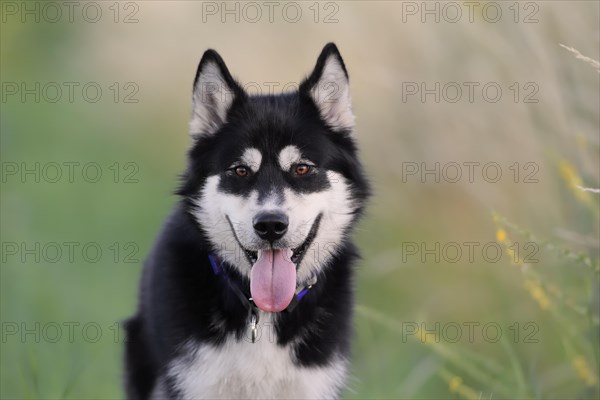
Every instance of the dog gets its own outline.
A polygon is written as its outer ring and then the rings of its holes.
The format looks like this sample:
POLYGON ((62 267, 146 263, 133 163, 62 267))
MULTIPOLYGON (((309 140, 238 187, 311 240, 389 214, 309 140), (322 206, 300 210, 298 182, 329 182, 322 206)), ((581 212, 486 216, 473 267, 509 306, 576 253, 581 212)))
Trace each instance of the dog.
POLYGON ((311 74, 292 92, 252 96, 233 78, 220 55, 210 48, 201 58, 193 84, 190 132, 192 139, 187 168, 177 193, 181 198, 169 216, 144 265, 140 286, 139 306, 135 315, 126 322, 125 389, 129 399, 190 398, 226 398, 263 399, 338 398, 345 386, 350 355, 353 306, 353 266, 359 254, 350 237, 353 228, 365 209, 370 187, 358 157, 347 69, 335 43, 325 45, 311 74))

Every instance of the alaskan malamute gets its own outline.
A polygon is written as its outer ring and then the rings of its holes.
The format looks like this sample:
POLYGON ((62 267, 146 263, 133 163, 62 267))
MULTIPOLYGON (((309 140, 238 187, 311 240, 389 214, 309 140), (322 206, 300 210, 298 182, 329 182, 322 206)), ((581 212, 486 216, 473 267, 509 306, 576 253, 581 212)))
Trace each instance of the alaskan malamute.
POLYGON ((216 51, 206 50, 199 64, 193 86, 190 131, 192 138, 188 167, 178 193, 182 198, 169 217, 144 266, 137 314, 127 322, 125 373, 127 395, 131 399, 166 398, 225 398, 266 399, 337 398, 343 389, 349 360, 353 302, 353 263, 358 254, 349 236, 368 198, 368 187, 357 153, 347 70, 337 48, 332 42, 323 48, 313 72, 299 85, 297 91, 275 95, 249 95, 233 77, 216 51))

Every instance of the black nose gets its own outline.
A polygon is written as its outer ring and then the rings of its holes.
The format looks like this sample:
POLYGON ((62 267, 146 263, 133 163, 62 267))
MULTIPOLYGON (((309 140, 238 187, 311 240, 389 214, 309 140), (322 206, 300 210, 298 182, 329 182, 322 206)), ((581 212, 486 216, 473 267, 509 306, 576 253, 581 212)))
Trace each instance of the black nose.
POLYGON ((277 212, 264 212, 258 214, 253 221, 253 226, 258 236, 263 239, 272 242, 279 239, 284 236, 287 231, 288 225, 288 218, 285 214, 277 212))

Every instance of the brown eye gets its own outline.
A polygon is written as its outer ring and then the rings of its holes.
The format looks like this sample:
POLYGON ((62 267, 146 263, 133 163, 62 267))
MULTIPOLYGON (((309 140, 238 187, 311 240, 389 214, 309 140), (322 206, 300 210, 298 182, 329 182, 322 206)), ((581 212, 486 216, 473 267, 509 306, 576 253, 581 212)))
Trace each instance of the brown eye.
POLYGON ((296 175, 303 175, 307 174, 310 170, 312 168, 308 165, 304 164, 300 164, 295 166, 294 171, 296 175))
POLYGON ((245 177, 248 176, 248 168, 244 166, 236 166, 234 170, 237 176, 241 177, 245 177))

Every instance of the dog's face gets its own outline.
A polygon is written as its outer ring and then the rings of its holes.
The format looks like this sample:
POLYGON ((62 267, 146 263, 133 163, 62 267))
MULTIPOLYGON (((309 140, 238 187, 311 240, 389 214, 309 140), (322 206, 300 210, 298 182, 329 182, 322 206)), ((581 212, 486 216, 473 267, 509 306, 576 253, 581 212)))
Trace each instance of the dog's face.
POLYGON ((181 193, 188 198, 191 211, 217 254, 250 280, 252 296, 257 306, 266 311, 282 311, 289 304, 296 288, 324 268, 343 243, 363 205, 368 190, 357 156, 353 138, 354 118, 351 108, 347 72, 336 46, 330 43, 322 51, 314 71, 301 85, 298 92, 265 96, 248 96, 233 79, 219 55, 211 49, 205 53, 200 63, 194 84, 192 121, 190 127, 194 142, 190 155, 190 164, 181 193))

